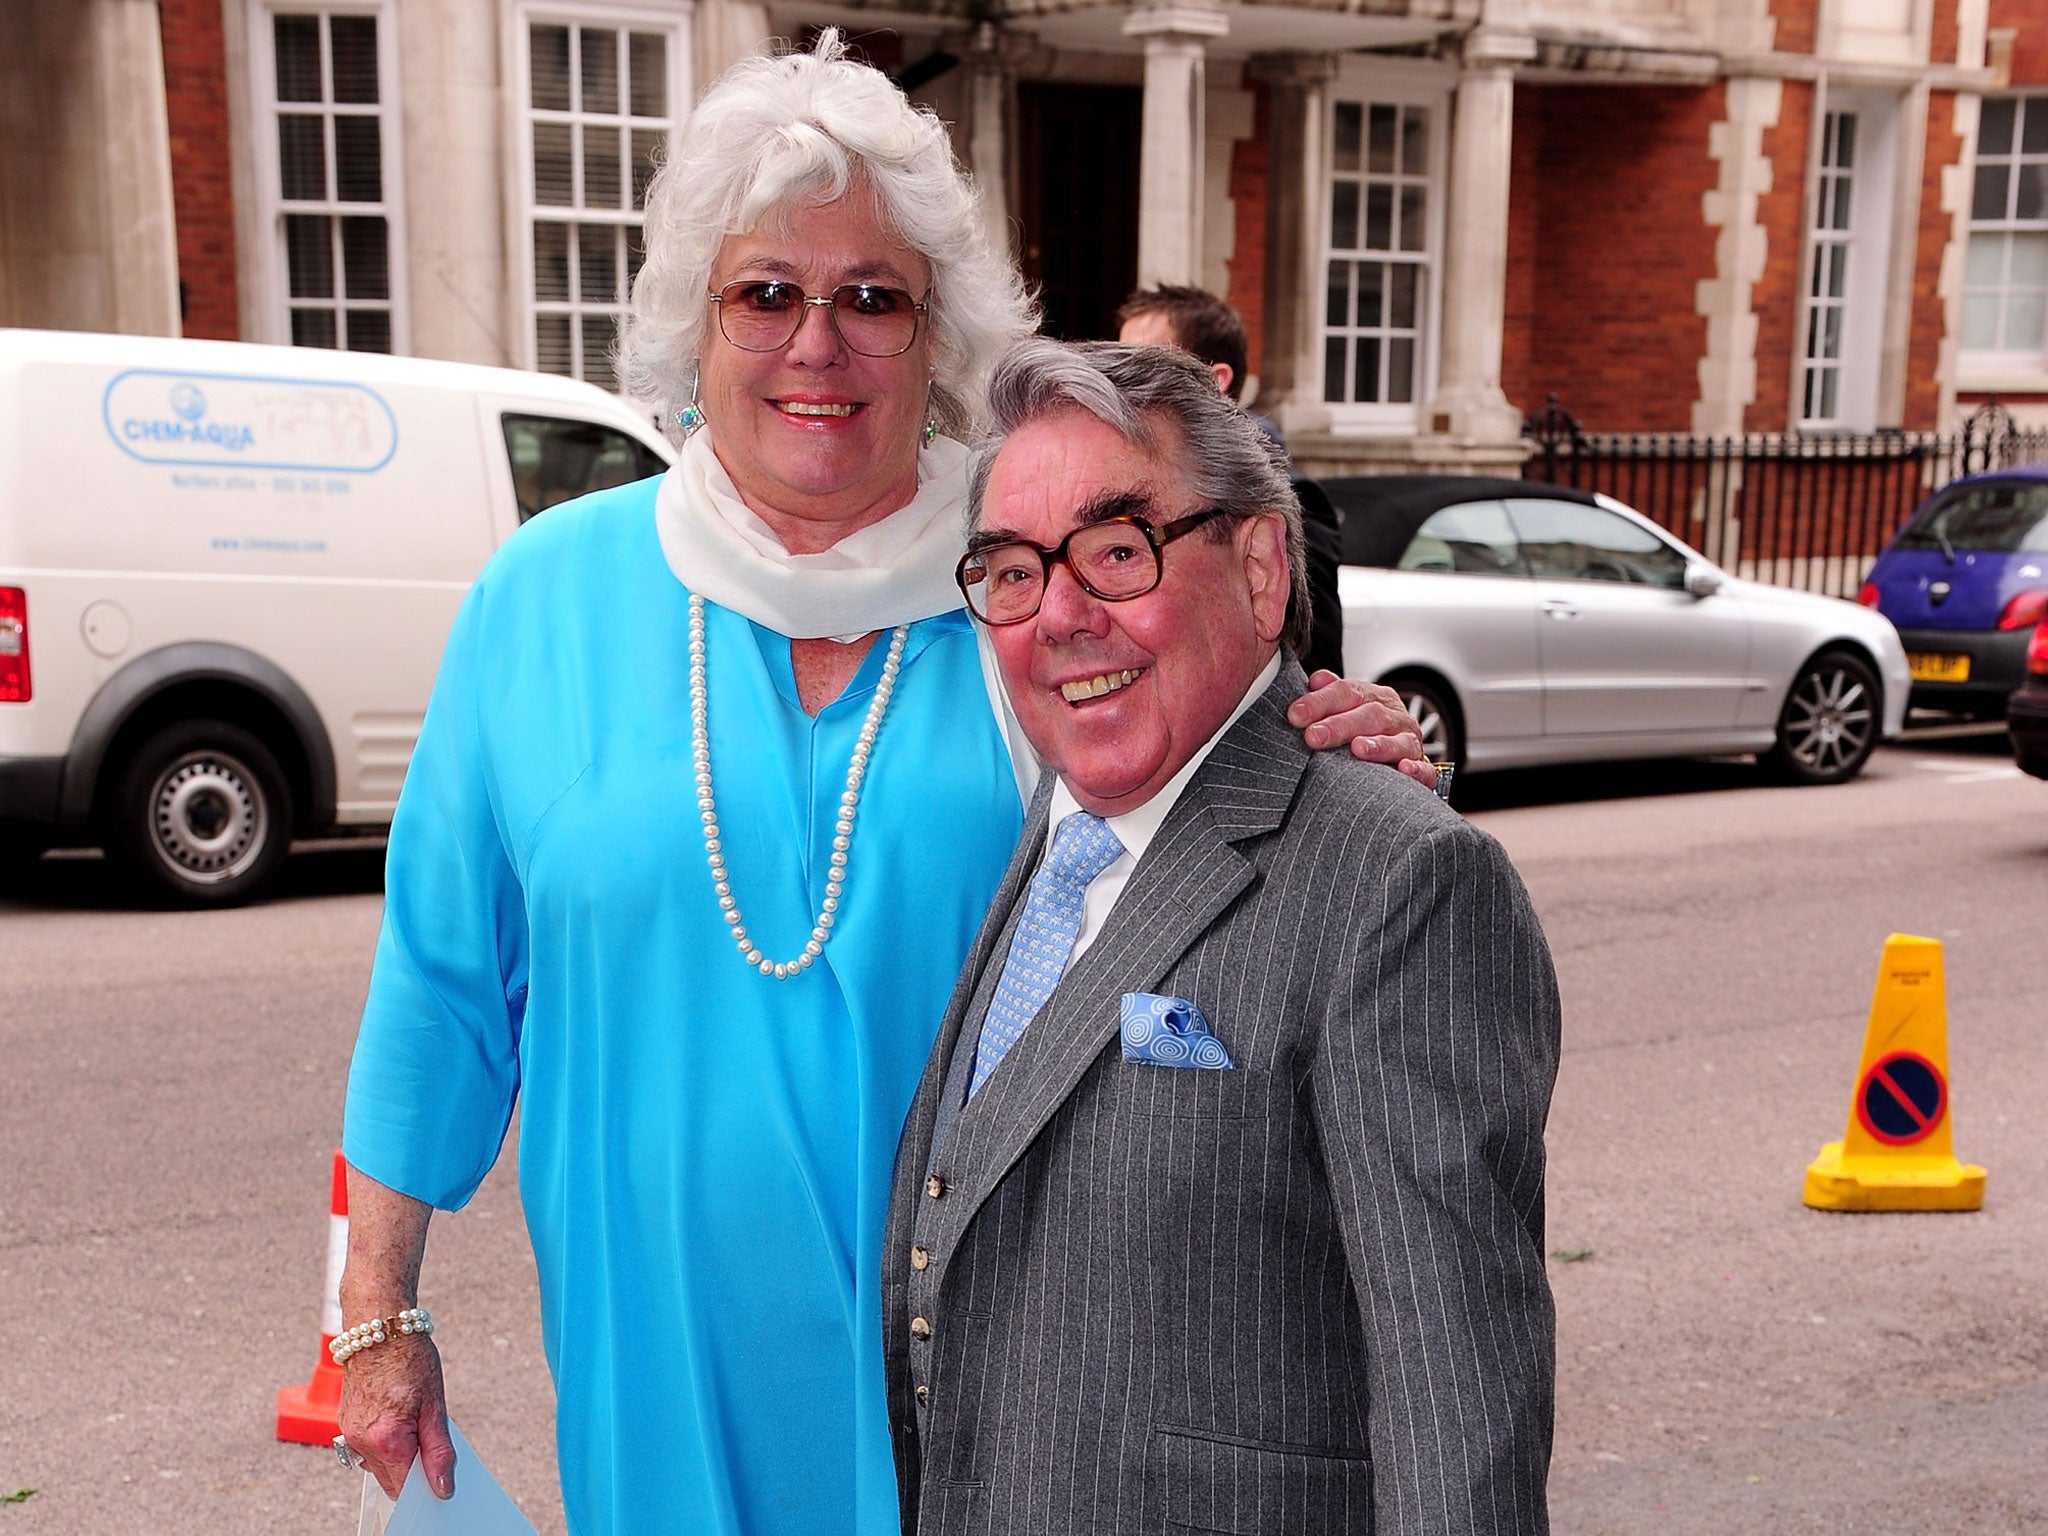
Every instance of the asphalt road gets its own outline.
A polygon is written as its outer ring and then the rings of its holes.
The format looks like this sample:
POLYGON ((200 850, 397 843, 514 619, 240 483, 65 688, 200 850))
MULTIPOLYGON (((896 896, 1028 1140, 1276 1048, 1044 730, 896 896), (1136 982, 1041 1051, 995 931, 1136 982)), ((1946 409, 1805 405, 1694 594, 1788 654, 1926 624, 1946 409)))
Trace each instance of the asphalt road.
MULTIPOLYGON (((1561 1339, 1553 1518, 1559 1533, 2048 1532, 2048 1285, 2047 1055, 2040 1036, 2048 854, 2048 785, 2018 776, 1993 735, 1887 748, 1858 783, 1830 791, 1761 788, 1746 764, 1669 764, 1467 779, 1464 809, 1506 843, 1532 889, 1557 957, 1565 1001, 1565 1056, 1551 1123, 1550 1242, 1561 1339), (1843 1126, 1878 954, 1895 929, 1945 942, 1957 1150, 1990 1170, 1987 1209, 1971 1216, 1839 1216, 1800 1206, 1802 1167, 1843 1126)), ((0 898, 0 1502, 0 1534, 352 1532, 358 1483, 323 1451, 273 1441, 274 1392, 313 1366, 326 1242, 327 1167, 381 903, 378 851, 358 848, 296 855, 281 899, 237 913, 165 914, 127 909, 95 860, 46 861, 0 898)), ((437 1218, 422 1289, 438 1320, 456 1419, 542 1532, 558 1532, 547 1385, 517 1190, 503 1167, 464 1213, 437 1218)))

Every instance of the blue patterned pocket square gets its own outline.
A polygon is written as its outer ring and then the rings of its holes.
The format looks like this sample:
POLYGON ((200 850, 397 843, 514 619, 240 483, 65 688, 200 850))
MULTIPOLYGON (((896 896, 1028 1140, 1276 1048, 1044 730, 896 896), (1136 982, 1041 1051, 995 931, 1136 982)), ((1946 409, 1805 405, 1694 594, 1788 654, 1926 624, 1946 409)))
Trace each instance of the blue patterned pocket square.
POLYGON ((1206 1018, 1193 1003, 1181 997, 1135 992, 1121 995, 1121 1040, 1124 1060, 1166 1067, 1229 1070, 1235 1066, 1221 1041, 1216 1038, 1206 1018))

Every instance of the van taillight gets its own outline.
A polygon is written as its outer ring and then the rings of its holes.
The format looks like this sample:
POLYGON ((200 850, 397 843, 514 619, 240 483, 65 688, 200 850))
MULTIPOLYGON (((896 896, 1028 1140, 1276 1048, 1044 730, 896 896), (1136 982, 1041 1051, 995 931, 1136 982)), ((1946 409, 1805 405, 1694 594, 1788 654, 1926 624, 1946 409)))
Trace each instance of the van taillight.
POLYGON ((2037 624, 2048 615, 2048 590, 2036 589, 2016 593, 2003 607, 1996 626, 2002 632, 2037 624))
POLYGON ((2044 619, 2037 626, 2032 636, 2026 655, 2026 670, 2030 675, 2048 678, 2048 619, 2044 619))
POLYGON ((0 587, 0 702, 27 702, 32 697, 25 590, 15 587, 0 587))
POLYGON ((1875 583, 1867 581, 1860 586, 1856 601, 1861 605, 1866 607, 1875 608, 1879 606, 1881 598, 1880 590, 1875 583))

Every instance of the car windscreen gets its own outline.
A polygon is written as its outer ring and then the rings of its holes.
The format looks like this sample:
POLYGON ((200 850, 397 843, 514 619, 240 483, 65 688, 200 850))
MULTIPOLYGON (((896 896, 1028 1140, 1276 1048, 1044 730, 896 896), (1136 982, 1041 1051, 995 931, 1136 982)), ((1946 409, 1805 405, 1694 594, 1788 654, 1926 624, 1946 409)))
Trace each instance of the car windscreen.
POLYGON ((1915 516, 1896 541, 1899 548, 1937 550, 1947 554, 1958 552, 2048 552, 2048 480, 1978 482, 1959 486, 1934 498, 1915 516))

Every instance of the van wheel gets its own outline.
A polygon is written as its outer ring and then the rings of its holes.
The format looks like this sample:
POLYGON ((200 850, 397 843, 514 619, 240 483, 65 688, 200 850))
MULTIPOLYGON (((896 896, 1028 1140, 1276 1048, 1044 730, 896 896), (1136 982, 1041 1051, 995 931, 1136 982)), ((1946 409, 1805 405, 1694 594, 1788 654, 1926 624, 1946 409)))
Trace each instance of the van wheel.
POLYGON ((107 851, 154 896, 181 907, 217 907, 247 901, 273 878, 288 848, 293 816, 286 779, 271 751, 250 732, 225 722, 196 720, 169 726, 146 741, 117 787, 107 831, 107 851))

